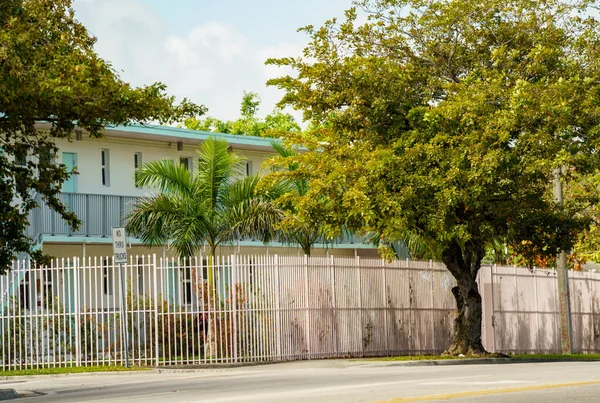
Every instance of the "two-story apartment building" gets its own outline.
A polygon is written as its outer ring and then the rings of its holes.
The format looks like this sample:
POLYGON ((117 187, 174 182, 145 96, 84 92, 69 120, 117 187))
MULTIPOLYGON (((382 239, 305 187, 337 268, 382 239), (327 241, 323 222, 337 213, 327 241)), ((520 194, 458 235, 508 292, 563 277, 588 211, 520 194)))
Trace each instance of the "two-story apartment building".
MULTIPOLYGON (((123 225, 123 216, 137 199, 148 194, 148 189, 135 187, 134 172, 141 164, 154 160, 167 159, 184 164, 193 170, 197 160, 196 148, 210 136, 218 136, 227 140, 232 148, 246 159, 246 173, 250 174, 263 171, 262 163, 274 154, 269 140, 257 137, 211 133, 163 126, 127 126, 107 129, 102 139, 92 139, 84 132, 77 131, 71 140, 57 140, 59 151, 57 158, 69 168, 75 168, 78 173, 63 184, 61 197, 68 206, 84 222, 77 231, 71 231, 62 219, 40 200, 41 207, 35 210, 31 215, 27 232, 48 255, 57 257, 110 256, 112 252, 110 228, 123 225)), ((267 251, 280 254, 302 254, 302 250, 295 245, 284 245, 276 242, 266 245, 254 240, 246 240, 233 245, 222 245, 220 254, 242 253, 263 254, 267 251)), ((376 249, 355 239, 349 239, 342 242, 325 245, 316 245, 313 254, 318 256, 327 254, 344 255, 376 256, 376 249)), ((128 237, 130 255, 139 255, 151 253, 171 254, 168 248, 151 250, 133 237, 128 237)))

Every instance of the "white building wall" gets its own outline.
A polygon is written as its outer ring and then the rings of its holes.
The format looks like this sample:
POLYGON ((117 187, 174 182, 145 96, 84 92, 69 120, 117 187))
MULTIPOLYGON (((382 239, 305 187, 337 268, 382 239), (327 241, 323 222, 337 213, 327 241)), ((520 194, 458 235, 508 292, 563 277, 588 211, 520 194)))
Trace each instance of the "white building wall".
MULTIPOLYGON (((100 139, 92 139, 84 135, 83 139, 79 141, 57 140, 57 145, 59 149, 58 161, 62 163, 62 152, 68 152, 77 153, 77 193, 103 194, 133 196, 142 196, 148 194, 147 190, 136 188, 134 184, 134 153, 141 152, 143 163, 166 158, 178 162, 183 157, 193 157, 194 170, 197 166, 198 158, 196 152, 198 147, 191 145, 184 145, 183 150, 178 152, 176 142, 144 141, 140 140, 105 137, 100 139), (101 153, 103 149, 109 150, 109 182, 107 186, 102 186, 101 153)), ((262 163, 274 153, 238 149, 234 151, 252 163, 253 173, 263 172, 262 163)))

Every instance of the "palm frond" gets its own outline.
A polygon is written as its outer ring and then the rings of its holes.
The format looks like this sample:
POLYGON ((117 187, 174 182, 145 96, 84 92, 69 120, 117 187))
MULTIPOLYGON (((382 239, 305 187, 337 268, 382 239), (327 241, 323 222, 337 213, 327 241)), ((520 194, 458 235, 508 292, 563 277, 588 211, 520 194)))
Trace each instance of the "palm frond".
POLYGON ((195 186, 212 202, 213 208, 216 208, 219 202, 219 197, 222 192, 222 188, 226 188, 235 178, 243 175, 243 163, 244 159, 237 154, 230 151, 228 141, 211 137, 202 143, 201 147, 198 151, 198 170, 195 179, 195 186))
POLYGON ((270 241, 274 236, 276 232, 275 228, 282 219, 283 213, 273 202, 273 197, 277 196, 277 193, 266 193, 262 191, 258 191, 258 185, 261 179, 260 175, 251 175, 232 183, 227 193, 223 195, 223 208, 230 226, 232 233, 240 237, 250 237, 257 238, 264 242, 270 241))
POLYGON ((191 195, 192 191, 192 178, 190 173, 182 164, 175 164, 170 160, 158 160, 143 164, 136 172, 136 186, 143 187, 149 187, 159 191, 174 194, 191 195))
POLYGON ((160 194, 152 197, 142 199, 134 204, 132 211, 125 218, 127 231, 141 239, 146 244, 152 247, 165 244, 170 239, 172 223, 177 222, 181 217, 181 210, 179 207, 178 199, 174 196, 169 194, 160 194))

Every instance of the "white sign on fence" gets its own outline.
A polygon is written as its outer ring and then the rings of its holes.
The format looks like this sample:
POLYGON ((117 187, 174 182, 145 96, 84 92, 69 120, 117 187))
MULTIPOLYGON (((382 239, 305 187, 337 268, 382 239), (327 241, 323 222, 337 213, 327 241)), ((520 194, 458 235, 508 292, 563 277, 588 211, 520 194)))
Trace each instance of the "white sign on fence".
POLYGON ((114 263, 117 264, 127 263, 126 236, 125 229, 121 227, 113 227, 112 231, 113 251, 114 263))

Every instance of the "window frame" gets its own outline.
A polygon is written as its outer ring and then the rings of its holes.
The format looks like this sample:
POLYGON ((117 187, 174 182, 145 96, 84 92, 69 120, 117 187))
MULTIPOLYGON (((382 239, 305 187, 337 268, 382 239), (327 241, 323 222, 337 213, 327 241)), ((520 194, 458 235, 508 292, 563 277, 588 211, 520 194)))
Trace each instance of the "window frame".
POLYGON ((134 166, 134 186, 139 189, 143 187, 137 185, 138 175, 137 170, 140 168, 143 163, 143 156, 142 152, 134 152, 134 162, 133 160, 134 166))
POLYGON ((101 149, 101 176, 102 186, 110 187, 110 151, 107 149, 101 149))
POLYGON ((180 164, 185 166, 186 170, 188 170, 191 174, 193 170, 193 157, 185 156, 181 156, 180 159, 180 164))
POLYGON ((25 145, 21 144, 16 144, 15 146, 14 161, 15 165, 20 166, 27 166, 27 161, 28 153, 27 148, 25 145))
POLYGON ((105 258, 102 262, 102 280, 103 296, 109 297, 113 295, 112 289, 113 277, 111 267, 109 264, 109 260, 105 258))

